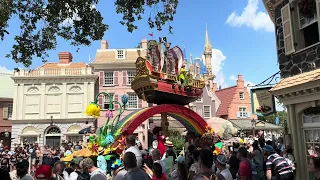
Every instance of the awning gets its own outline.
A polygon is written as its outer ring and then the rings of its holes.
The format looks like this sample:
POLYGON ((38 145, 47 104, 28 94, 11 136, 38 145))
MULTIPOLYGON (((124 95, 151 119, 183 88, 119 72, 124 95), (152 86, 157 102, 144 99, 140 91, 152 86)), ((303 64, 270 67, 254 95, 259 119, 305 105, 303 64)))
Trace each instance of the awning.
MULTIPOLYGON (((229 120, 233 125, 239 129, 246 130, 252 130, 253 128, 251 120, 247 119, 240 120, 236 119, 238 120, 229 120)), ((261 121, 257 121, 254 128, 256 130, 282 130, 283 128, 282 126, 278 126, 273 124, 261 121)))
POLYGON ((91 126, 88 127, 83 129, 78 132, 80 134, 85 134, 90 132, 91 126))
POLYGON ((20 135, 21 136, 38 136, 39 135, 38 131, 35 127, 31 126, 28 126, 24 128, 20 135))

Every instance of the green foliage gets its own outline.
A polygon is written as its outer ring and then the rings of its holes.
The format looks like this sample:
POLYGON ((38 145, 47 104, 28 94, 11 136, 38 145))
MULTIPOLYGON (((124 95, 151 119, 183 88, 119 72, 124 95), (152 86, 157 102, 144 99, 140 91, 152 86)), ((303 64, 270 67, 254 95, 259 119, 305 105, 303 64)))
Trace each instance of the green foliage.
POLYGON ((280 124, 279 125, 284 127, 286 126, 286 122, 288 117, 288 115, 286 111, 279 111, 275 114, 274 114, 267 116, 263 116, 259 117, 259 120, 261 120, 269 123, 276 124, 276 117, 278 116, 280 120, 280 124))
POLYGON ((177 131, 169 131, 169 140, 173 143, 175 151, 176 150, 182 150, 184 146, 185 142, 185 137, 181 135, 181 133, 177 131))
MULTIPOLYGON (((109 26, 102 22, 103 18, 100 12, 95 8, 95 4, 98 4, 99 0, 10 0, 0 0, 0 37, 2 41, 10 32, 8 31, 10 19, 19 18, 20 22, 20 27, 21 33, 14 36, 14 42, 11 52, 5 56, 12 59, 17 63, 21 63, 28 68, 32 63, 32 58, 35 57, 41 58, 43 62, 47 62, 48 51, 56 48, 57 44, 57 38, 60 37, 68 41, 74 46, 90 46, 91 42, 97 40, 101 40, 109 26)), ((116 13, 123 14, 123 19, 119 22, 126 26, 129 32, 133 32, 138 27, 134 24, 136 20, 141 20, 146 8, 151 8, 151 12, 149 16, 148 23, 151 28, 155 27, 160 31, 166 22, 173 21, 173 16, 176 12, 178 0, 115 0, 116 13)), ((172 28, 169 24, 169 31, 171 32, 172 28)))

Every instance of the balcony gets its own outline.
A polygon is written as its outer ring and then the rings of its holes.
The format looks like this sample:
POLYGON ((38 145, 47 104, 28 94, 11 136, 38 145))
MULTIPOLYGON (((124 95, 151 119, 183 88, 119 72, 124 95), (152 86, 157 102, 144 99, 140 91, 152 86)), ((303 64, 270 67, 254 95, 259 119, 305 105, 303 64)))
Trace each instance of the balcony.
POLYGON ((63 69, 65 68, 46 69, 37 69, 29 71, 24 70, 16 71, 15 71, 13 76, 28 77, 48 76, 68 76, 87 75, 92 75, 93 73, 92 67, 86 67, 82 68, 69 68, 63 69))

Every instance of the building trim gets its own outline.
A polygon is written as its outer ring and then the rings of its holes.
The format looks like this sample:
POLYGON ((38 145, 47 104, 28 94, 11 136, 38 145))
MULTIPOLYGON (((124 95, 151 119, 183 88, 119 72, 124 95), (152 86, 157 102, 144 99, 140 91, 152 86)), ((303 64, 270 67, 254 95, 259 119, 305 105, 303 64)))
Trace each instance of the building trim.
MULTIPOLYGON (((85 117, 83 118, 76 118, 70 119, 66 118, 62 119, 53 119, 53 124, 56 123, 63 123, 68 122, 72 123, 77 122, 84 122, 88 121, 88 123, 93 122, 97 119, 95 118, 89 117, 85 117)), ((9 120, 13 123, 12 124, 31 123, 30 122, 38 124, 46 124, 51 123, 51 119, 26 119, 22 120, 18 119, 13 119, 15 120, 9 120)))

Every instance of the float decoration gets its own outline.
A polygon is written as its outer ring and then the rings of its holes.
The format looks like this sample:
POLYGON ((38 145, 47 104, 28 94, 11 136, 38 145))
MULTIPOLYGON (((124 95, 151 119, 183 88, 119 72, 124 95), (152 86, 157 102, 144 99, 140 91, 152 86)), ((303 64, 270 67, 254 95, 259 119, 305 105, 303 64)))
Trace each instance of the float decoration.
POLYGON ((124 149, 123 142, 117 144, 119 145, 115 147, 112 147, 116 145, 114 145, 115 139, 119 139, 124 140, 121 138, 119 138, 121 134, 122 133, 118 133, 116 128, 119 122, 119 120, 121 116, 125 110, 126 105, 128 101, 128 95, 121 95, 122 105, 119 101, 113 100, 113 96, 106 92, 102 92, 98 94, 97 94, 94 101, 92 102, 87 106, 85 114, 88 116, 96 117, 100 117, 100 107, 98 104, 100 95, 107 96, 109 100, 109 109, 107 109, 105 116, 107 119, 107 121, 104 126, 97 131, 97 138, 94 138, 96 139, 90 141, 88 145, 88 149, 92 152, 92 155, 96 155, 100 152, 105 152, 102 154, 107 154, 111 153, 115 151, 119 148, 124 149), (114 113, 114 104, 118 104, 119 106, 119 111, 118 115, 114 116, 113 111, 114 113))

